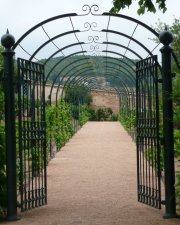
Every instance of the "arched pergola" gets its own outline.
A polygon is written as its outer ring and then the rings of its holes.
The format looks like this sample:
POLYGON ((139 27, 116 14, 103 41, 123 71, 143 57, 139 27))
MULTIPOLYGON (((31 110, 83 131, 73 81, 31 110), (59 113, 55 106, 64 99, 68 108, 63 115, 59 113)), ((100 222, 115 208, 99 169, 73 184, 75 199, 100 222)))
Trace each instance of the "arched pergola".
MULTIPOLYGON (((160 150, 159 117, 159 103, 158 101, 161 88, 159 88, 160 82, 163 81, 164 122, 163 120, 164 132, 165 171, 166 217, 172 217, 176 214, 173 182, 174 176, 173 157, 169 150, 173 151, 173 134, 170 115, 172 110, 172 102, 168 99, 171 94, 171 87, 168 86, 168 82, 172 83, 169 74, 172 54, 177 63, 177 59, 169 45, 172 41, 171 35, 167 30, 160 35, 161 44, 159 40, 159 34, 152 28, 141 21, 125 15, 105 13, 99 13, 99 7, 96 5, 83 5, 81 14, 73 13, 59 15, 45 20, 37 24, 22 35, 15 43, 11 35, 7 34, 2 38, 3 46, 8 50, 4 55, 9 53, 16 52, 18 72, 19 76, 18 84, 19 92, 19 144, 20 152, 25 151, 20 155, 21 173, 33 173, 29 169, 26 172, 24 156, 27 149, 33 149, 37 145, 43 152, 46 147, 45 104, 45 100, 56 103, 61 96, 66 94, 67 90, 83 86, 89 93, 93 90, 113 90, 119 98, 121 114, 125 116, 128 112, 126 108, 136 111, 136 123, 137 165, 138 201, 156 208, 161 208, 161 191, 160 150), (45 99, 45 86, 50 84, 50 90, 47 95, 49 99, 45 99), (161 60, 157 56, 161 50, 163 56, 161 66, 161 60), (52 94, 55 89, 56 93, 54 99, 52 94), (153 42, 152 39, 156 39, 158 43, 153 42), (103 78, 103 80, 99 81, 99 78, 103 78), (167 95, 166 90, 170 90, 167 95)), ((21 181, 21 207, 22 211, 45 204, 47 203, 46 168, 46 155, 44 155, 44 172, 38 185, 38 189, 34 189, 32 178, 32 195, 27 198, 27 193, 24 194, 24 183, 21 181), (38 196, 36 199, 33 194, 38 192, 38 196)), ((5 71, 13 71, 10 67, 5 58, 5 71)), ((11 115, 11 122, 16 119, 11 115)), ((16 206, 13 204, 13 215, 16 206)), ((11 168, 11 162, 6 166, 11 168)), ((12 59, 13 54, 7 56, 12 59)), ((9 181, 13 176, 9 174, 9 181)), ((7 83, 7 88, 11 83, 7 83)), ((32 158, 32 167, 34 162, 32 158)), ((37 176, 33 174, 32 177, 37 176)))

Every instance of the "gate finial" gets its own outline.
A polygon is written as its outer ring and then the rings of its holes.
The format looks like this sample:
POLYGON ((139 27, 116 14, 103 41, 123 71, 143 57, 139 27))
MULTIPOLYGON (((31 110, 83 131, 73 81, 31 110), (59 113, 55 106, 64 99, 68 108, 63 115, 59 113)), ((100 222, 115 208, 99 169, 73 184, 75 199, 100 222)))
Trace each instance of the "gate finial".
POLYGON ((3 46, 4 47, 8 49, 9 49, 14 45, 15 41, 15 40, 14 36, 10 34, 8 28, 6 34, 4 34, 1 38, 1 43, 3 46))
POLYGON ((173 34, 169 31, 167 30, 167 26, 166 26, 164 31, 160 32, 159 37, 159 39, 162 44, 168 46, 171 42, 172 44, 173 38, 173 34))

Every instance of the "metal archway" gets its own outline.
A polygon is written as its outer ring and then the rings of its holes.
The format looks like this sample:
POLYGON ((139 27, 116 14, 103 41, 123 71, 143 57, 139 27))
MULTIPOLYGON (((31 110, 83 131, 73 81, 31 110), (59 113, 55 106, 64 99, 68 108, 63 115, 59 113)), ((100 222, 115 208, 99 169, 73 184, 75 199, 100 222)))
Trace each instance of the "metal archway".
MULTIPOLYGON (((46 167, 46 156, 44 152, 46 138, 45 115, 45 86, 49 81, 50 89, 50 99, 56 82, 59 78, 59 81, 56 96, 57 101, 59 88, 62 84, 69 88, 80 84, 85 86, 86 81, 91 82, 86 87, 89 91, 93 88, 102 88, 103 85, 108 89, 110 85, 105 82, 101 86, 97 82, 97 77, 102 76, 105 80, 118 79, 117 85, 112 85, 113 81, 110 87, 120 93, 124 92, 128 98, 128 102, 129 106, 134 105, 131 101, 130 95, 133 94, 134 99, 134 89, 136 88, 137 143, 138 200, 155 208, 161 208, 160 166, 159 168, 160 149, 158 95, 158 83, 161 79, 161 72, 159 77, 157 71, 161 67, 155 54, 162 45, 160 43, 150 47, 136 35, 138 28, 142 29, 155 38, 159 38, 159 34, 149 26, 140 21, 125 15, 114 15, 107 13, 98 13, 99 9, 97 5, 90 6, 86 5, 82 7, 83 13, 81 14, 72 13, 56 16, 43 21, 33 27, 20 37, 16 43, 12 46, 4 44, 7 49, 19 51, 20 49, 27 55, 27 59, 18 58, 19 88, 19 144, 21 171, 21 182, 20 186, 21 198, 21 210, 23 211, 46 204, 47 200, 46 167), (38 41, 28 50, 25 41, 31 39, 36 32, 44 32, 46 39, 39 43, 38 41), (120 30, 113 28, 113 23, 116 19, 124 21, 133 28, 128 34, 120 30), (66 23, 61 32, 51 33, 50 28, 52 23, 66 23), (37 166, 35 162, 43 163, 42 175, 42 179, 37 181, 38 187, 33 183, 37 176, 37 166), (37 144, 39 139, 43 140, 42 149, 43 160, 39 159, 35 160, 36 156, 34 153, 38 150, 37 144), (107 22, 99 30, 97 27, 97 22, 84 22, 83 19, 88 18, 93 17, 96 21, 100 18, 107 22), (26 155, 27 147, 31 153, 31 165, 33 169, 26 168, 26 155), (30 177, 30 184, 26 190, 27 179, 23 180, 28 175, 30 177), (75 19, 80 19, 78 23, 81 27, 76 29, 75 19), (156 158, 149 158, 153 151, 156 158), (38 58, 44 52, 44 60, 38 58), (50 83, 50 78, 55 73, 52 83, 50 83), (142 161, 147 165, 148 169, 143 167, 142 161), (97 68, 101 69, 102 72, 99 76, 99 70, 97 68), (25 135, 29 132, 28 139, 25 135), (82 54, 82 58, 76 59, 82 54), (152 166, 154 170, 150 173, 152 166), (32 193, 28 197, 27 193, 32 193), (70 39, 70 43, 66 42, 70 39), (99 61, 96 59, 104 59, 99 61)), ((164 130, 171 132, 171 141, 168 140, 167 133, 164 132, 165 168, 166 180, 172 180, 170 185, 166 182, 165 186, 166 192, 166 214, 172 216, 176 215, 173 182, 174 171, 172 155, 169 155, 169 149, 173 151, 173 137, 172 130, 169 123, 166 119, 167 113, 164 107, 164 130), (170 162, 168 162, 168 156, 172 156, 170 162), (171 168, 170 173, 168 168, 171 168)), ((169 64, 171 58, 163 58, 162 74, 170 81, 168 77, 167 71, 171 71, 169 64)), ((164 47, 162 54, 173 40, 162 38, 161 41, 164 47)), ((169 101, 165 93, 164 102, 170 112, 170 106, 165 103, 169 101)), ((165 78, 163 80, 163 87, 168 88, 165 78)), ((176 61, 177 61, 175 54, 171 52, 176 61)))

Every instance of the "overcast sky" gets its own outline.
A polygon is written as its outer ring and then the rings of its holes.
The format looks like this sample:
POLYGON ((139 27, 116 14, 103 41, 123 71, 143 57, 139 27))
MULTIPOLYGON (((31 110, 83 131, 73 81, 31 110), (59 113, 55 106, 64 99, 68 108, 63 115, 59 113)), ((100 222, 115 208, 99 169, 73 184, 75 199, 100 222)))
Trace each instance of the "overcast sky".
MULTIPOLYGON (((24 33, 33 26, 42 21, 46 19, 57 15, 75 12, 79 14, 83 14, 82 7, 83 5, 87 4, 91 5, 95 4, 99 5, 99 13, 107 12, 111 9, 112 5, 112 0, 51 0, 0 0, 1 5, 0 20, 0 37, 5 33, 7 28, 9 29, 10 33, 14 35, 17 40, 24 33)), ((140 16, 137 15, 137 4, 138 3, 134 2, 130 9, 126 9, 120 12, 121 13, 135 18, 149 25, 155 25, 159 17, 162 22, 169 24, 173 22, 173 17, 180 18, 180 0, 166 0, 168 9, 166 13, 157 12, 156 14, 150 13, 140 16)), ((114 28, 120 29, 120 24, 114 20, 110 23, 112 27, 114 22, 114 28)), ((56 25, 53 29, 62 31, 65 28, 64 23, 61 27, 56 25)), ((29 42, 29 48, 31 48, 31 44, 29 42)), ((51 30, 49 27, 49 33, 51 30)), ((143 33, 139 35, 145 35, 143 33)))
MULTIPOLYGON (((10 32, 14 34, 15 36, 19 36, 24 33, 28 29, 32 27, 32 26, 45 19, 56 15, 68 13, 73 12, 81 13, 82 11, 81 9, 84 4, 98 4, 101 12, 108 12, 112 5, 112 0, 52 0, 0 0, 1 5, 0 20, 0 37, 4 33, 7 27, 9 28, 10 32)), ((122 11, 121 13, 133 17, 137 18, 145 22, 149 25, 154 24, 157 19, 159 18, 167 23, 172 23, 173 17, 180 18, 180 0, 167 0, 167 6, 168 10, 165 14, 158 12, 157 14, 149 13, 143 16, 138 16, 136 12, 137 8, 135 3, 131 6, 129 10, 127 9, 122 11)))

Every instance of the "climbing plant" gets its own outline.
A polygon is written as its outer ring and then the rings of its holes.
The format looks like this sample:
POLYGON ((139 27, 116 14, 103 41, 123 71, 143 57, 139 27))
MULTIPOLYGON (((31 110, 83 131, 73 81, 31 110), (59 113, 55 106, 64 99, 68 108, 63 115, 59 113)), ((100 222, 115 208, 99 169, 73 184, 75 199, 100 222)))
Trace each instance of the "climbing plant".
POLYGON ((89 120, 90 116, 89 108, 88 105, 80 105, 79 110, 79 125, 82 126, 89 120))
POLYGON ((66 103, 62 97, 58 102, 57 105, 51 105, 47 107, 46 111, 47 131, 47 143, 49 144, 50 141, 54 141, 56 146, 57 150, 60 150, 61 147, 64 146, 67 141, 71 138, 74 133, 72 122, 73 116, 72 118, 72 113, 70 104, 66 103))

